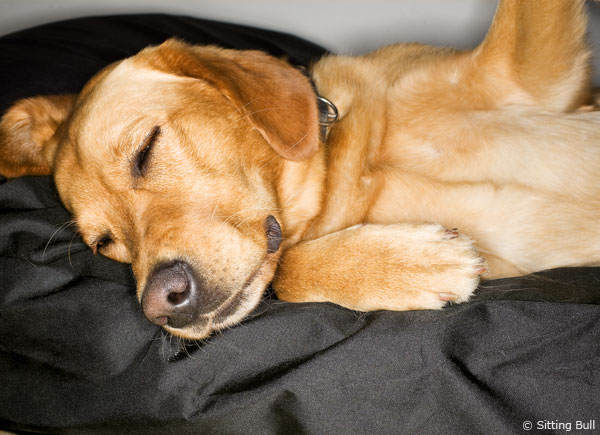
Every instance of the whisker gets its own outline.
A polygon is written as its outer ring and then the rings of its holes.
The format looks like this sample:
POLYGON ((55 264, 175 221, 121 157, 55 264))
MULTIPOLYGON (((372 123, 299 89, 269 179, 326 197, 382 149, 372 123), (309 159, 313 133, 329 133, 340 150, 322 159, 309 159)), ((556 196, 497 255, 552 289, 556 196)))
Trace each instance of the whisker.
POLYGON ((74 238, 77 236, 77 232, 75 232, 71 238, 69 243, 68 252, 68 258, 70 266, 74 269, 74 266, 72 262, 71 255, 71 250, 74 238))
POLYGON ((258 96, 248 102, 242 106, 242 110, 243 109, 245 108, 255 101, 261 98, 259 97, 261 96, 258 96))
MULTIPOLYGON (((232 115, 235 113, 240 114, 242 113, 242 109, 244 109, 252 103, 257 100, 261 98, 259 95, 258 97, 256 97, 246 103, 239 109, 236 107, 234 107, 235 111, 232 112, 228 115, 232 115)), ((242 119, 241 117, 240 119, 242 119)))
MULTIPOLYGON (((258 207, 256 208, 249 208, 243 209, 233 213, 223 221, 220 228, 222 228, 226 225, 233 219, 237 216, 243 213, 254 211, 259 211, 263 210, 272 211, 282 211, 282 209, 280 208, 274 208, 258 207)), ((247 218, 244 222, 250 219, 251 218, 247 218)))
POLYGON ((247 113, 234 121, 238 122, 243 119, 251 116, 255 114, 267 111, 278 110, 286 110, 286 108, 281 108, 274 107, 270 108, 266 108, 258 110, 251 112, 247 113))
MULTIPOLYGON (((211 224, 214 219, 218 206, 220 202, 220 200, 216 202, 211 215, 210 220, 210 222, 211 224)), ((222 199, 222 194, 221 197, 222 199)))
MULTIPOLYGON (((294 148, 301 142, 305 139, 308 134, 308 132, 306 132, 300 139, 293 144, 287 148, 287 151, 291 150, 294 148)), ((278 158, 279 158, 279 156, 275 156, 269 160, 259 168, 262 169, 266 166, 271 163, 278 158)))
POLYGON ((54 238, 61 230, 65 229, 74 224, 76 222, 72 220, 68 220, 70 221, 65 222, 59 226, 59 227, 50 237, 44 248, 42 256, 42 259, 44 259, 48 248, 50 244, 54 238))

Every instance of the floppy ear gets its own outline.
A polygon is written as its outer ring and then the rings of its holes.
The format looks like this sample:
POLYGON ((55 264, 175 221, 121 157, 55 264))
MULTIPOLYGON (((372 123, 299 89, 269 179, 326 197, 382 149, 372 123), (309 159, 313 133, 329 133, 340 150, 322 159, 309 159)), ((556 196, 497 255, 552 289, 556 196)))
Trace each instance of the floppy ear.
POLYGON ((25 175, 46 175, 51 173, 58 140, 56 133, 63 122, 69 115, 75 103, 77 96, 69 94, 56 96, 41 96, 19 100, 5 113, 0 121, 0 174, 9 177, 15 177, 25 175))
POLYGON ((221 91, 239 112, 241 117, 247 118, 276 152, 286 159, 298 161, 307 159, 317 151, 319 144, 318 110, 315 93, 307 77, 287 63, 259 51, 246 51, 222 49, 215 47, 192 46, 175 40, 170 40, 155 49, 157 54, 151 61, 164 70, 177 74, 194 77, 207 81, 221 91))

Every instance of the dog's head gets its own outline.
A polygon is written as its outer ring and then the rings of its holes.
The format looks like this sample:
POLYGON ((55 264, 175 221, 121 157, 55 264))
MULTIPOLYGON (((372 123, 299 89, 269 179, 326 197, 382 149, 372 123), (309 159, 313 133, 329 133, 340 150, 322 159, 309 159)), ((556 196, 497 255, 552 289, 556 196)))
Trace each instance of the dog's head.
POLYGON ((274 273, 284 237, 291 237, 310 216, 314 203, 293 212, 302 218, 297 220, 283 209, 292 196, 303 197, 292 183, 305 183, 300 190, 319 188, 301 177, 289 177, 289 171, 306 164, 318 150, 319 135, 316 99, 308 78, 284 62, 256 51, 247 52, 192 46, 172 40, 107 67, 92 79, 78 95, 39 97, 20 101, 4 115, 0 127, 0 173, 10 176, 53 173, 60 198, 73 215, 82 236, 91 249, 117 261, 131 263, 138 284, 137 294, 147 318, 178 336, 202 339, 212 331, 237 323, 255 307, 274 273))

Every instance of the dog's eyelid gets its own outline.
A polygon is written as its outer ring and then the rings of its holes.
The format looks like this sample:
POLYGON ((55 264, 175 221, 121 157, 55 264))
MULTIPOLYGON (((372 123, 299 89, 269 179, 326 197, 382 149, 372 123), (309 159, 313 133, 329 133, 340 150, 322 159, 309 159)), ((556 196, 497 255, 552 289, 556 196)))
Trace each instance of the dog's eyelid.
POLYGON ((133 177, 136 178, 143 177, 147 172, 153 146, 156 142, 161 133, 161 128, 157 124, 145 137, 141 145, 136 152, 133 160, 132 173, 133 177))
POLYGON ((94 239, 90 242, 90 246, 95 256, 96 253, 97 255, 98 250, 109 245, 109 244, 113 242, 112 234, 106 233, 94 239))

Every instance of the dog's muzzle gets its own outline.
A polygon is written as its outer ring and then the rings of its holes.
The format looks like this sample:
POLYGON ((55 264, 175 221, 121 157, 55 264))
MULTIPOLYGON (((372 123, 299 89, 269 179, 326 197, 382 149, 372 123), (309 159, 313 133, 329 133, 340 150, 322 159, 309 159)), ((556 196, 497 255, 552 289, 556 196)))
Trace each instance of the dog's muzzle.
POLYGON ((193 323, 200 316, 210 313, 222 304, 227 295, 221 295, 204 287, 203 283, 194 273, 190 265, 182 261, 174 261, 166 263, 159 264, 149 276, 142 298, 142 308, 145 315, 152 323, 161 326, 169 326, 173 328, 183 328, 193 323))
MULTIPOLYGON (((202 276, 196 273, 192 266, 184 261, 178 260, 159 263, 149 275, 142 296, 141 303, 144 314, 153 323, 159 326, 166 326, 176 329, 182 329, 197 323, 206 324, 209 318, 218 323, 225 323, 228 316, 233 315, 245 300, 246 296, 244 292, 252 283, 266 262, 254 273, 250 277, 247 283, 239 291, 232 294, 226 291, 207 285, 202 276)), ((264 222, 264 227, 267 245, 267 256, 275 253, 279 250, 282 240, 282 232, 279 223, 273 216, 269 215, 264 222)))

